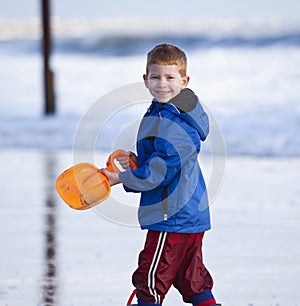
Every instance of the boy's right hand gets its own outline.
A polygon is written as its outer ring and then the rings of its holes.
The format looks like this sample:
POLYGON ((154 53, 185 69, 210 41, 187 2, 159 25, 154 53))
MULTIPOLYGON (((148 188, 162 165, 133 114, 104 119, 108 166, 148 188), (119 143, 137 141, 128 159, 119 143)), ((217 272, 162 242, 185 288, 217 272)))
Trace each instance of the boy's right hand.
POLYGON ((110 186, 113 186, 120 183, 119 174, 120 173, 111 172, 105 169, 100 169, 100 170, 108 179, 110 186))
POLYGON ((132 162, 137 166, 138 164, 137 157, 135 153, 131 151, 127 151, 125 154, 117 158, 116 158, 119 163, 124 170, 128 169, 133 167, 130 167, 130 163, 129 159, 130 159, 132 164, 132 162))

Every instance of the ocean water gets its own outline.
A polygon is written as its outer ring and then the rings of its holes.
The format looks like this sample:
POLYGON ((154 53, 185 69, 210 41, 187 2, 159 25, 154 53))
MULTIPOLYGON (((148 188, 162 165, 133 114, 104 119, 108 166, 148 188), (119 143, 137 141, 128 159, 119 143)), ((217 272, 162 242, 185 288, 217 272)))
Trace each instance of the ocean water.
MULTIPOLYGON (((0 26, 3 31, 0 37, 0 64, 2 68, 0 74, 0 87, 1 99, 0 112, 1 120, 0 147, 66 148, 71 148, 74 135, 81 118, 97 100, 118 87, 137 82, 141 82, 145 67, 145 53, 158 42, 172 42, 183 48, 188 53, 188 72, 191 77, 190 86, 210 110, 217 121, 224 136, 227 155, 277 156, 298 156, 300 152, 299 133, 299 94, 300 32, 299 27, 275 23, 258 22, 254 23, 191 23, 185 32, 170 27, 163 30, 156 28, 150 32, 146 22, 143 28, 139 22, 125 25, 121 21, 110 28, 108 22, 78 22, 60 23, 56 24, 51 63, 54 76, 57 113, 55 117, 43 117, 42 66, 37 25, 33 22, 24 25, 17 23, 8 27, 2 22, 0 26), (117 32, 118 26, 123 30, 117 32)), ((138 120, 143 113, 142 109, 131 110, 138 120)))
MULTIPOLYGON (((148 22, 119 20, 91 21, 55 21, 51 66, 55 76, 56 115, 44 116, 39 28, 36 21, 0 21, 0 148, 2 204, 0 259, 0 305, 124 305, 131 289, 130 275, 136 266, 137 255, 143 244, 144 234, 135 226, 122 226, 117 222, 110 222, 96 211, 76 212, 62 203, 55 192, 54 185, 57 175, 80 158, 93 158, 95 163, 101 167, 110 151, 117 144, 133 150, 137 124, 149 102, 149 96, 142 89, 142 76, 145 70, 145 53, 157 43, 164 42, 175 43, 186 51, 188 56, 188 72, 191 78, 190 85, 209 112, 212 125, 211 137, 204 146, 200 161, 204 167, 206 180, 209 184, 213 175, 219 176, 212 197, 213 230, 206 235, 205 258, 215 277, 215 294, 224 306, 290 306, 300 305, 296 279, 299 274, 298 225, 299 215, 300 117, 300 26, 273 21, 190 21, 183 24, 173 23, 150 27, 148 22), (79 134, 84 136, 78 147, 73 148, 79 134), (94 133, 92 145, 88 141, 90 132, 94 133), (214 163, 221 169, 215 173, 214 163)), ((117 187, 111 195, 136 208, 137 198, 125 194, 117 187)), ((183 304, 176 292, 172 292, 164 305, 183 304)))

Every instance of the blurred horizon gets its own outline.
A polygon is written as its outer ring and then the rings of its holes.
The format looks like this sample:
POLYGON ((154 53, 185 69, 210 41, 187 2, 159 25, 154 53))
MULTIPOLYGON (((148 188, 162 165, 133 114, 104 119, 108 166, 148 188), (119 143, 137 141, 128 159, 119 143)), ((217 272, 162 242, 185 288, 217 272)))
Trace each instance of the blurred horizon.
MULTIPOLYGON (((251 19, 255 18, 264 19, 275 18, 289 22, 299 22, 300 16, 300 5, 298 1, 292 0, 279 0, 275 1, 265 0, 260 1, 256 0, 249 2, 234 0, 223 0, 222 2, 214 0, 208 2, 203 0, 191 0, 188 5, 182 5, 181 0, 173 0, 171 3, 167 1, 162 2, 158 0, 154 0, 144 6, 137 0, 121 1, 117 1, 77 0, 73 1, 69 0, 50 0, 50 4, 53 17, 62 19, 83 18, 91 19, 104 18, 125 17, 129 18, 140 17, 161 18, 165 17, 169 19, 171 17, 181 19, 195 18, 244 19, 251 19)), ((16 0, 7 1, 0 0, 0 19, 21 19, 40 18, 41 0, 27 0, 23 2, 16 0)))

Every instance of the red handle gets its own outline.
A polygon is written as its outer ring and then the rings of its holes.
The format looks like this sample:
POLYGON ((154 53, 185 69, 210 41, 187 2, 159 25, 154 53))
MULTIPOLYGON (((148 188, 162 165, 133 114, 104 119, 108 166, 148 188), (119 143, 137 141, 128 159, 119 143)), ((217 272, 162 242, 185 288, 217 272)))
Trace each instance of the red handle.
POLYGON ((137 289, 134 289, 127 302, 127 306, 130 305, 131 305, 132 302, 134 297, 135 297, 137 289))

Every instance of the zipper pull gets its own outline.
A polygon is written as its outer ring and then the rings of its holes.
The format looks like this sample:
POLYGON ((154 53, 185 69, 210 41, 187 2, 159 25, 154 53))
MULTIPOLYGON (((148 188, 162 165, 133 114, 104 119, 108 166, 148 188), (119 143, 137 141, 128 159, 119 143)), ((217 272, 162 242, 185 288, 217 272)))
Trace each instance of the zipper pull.
POLYGON ((167 221, 168 217, 167 213, 164 213, 164 215, 163 220, 166 221, 167 221))

